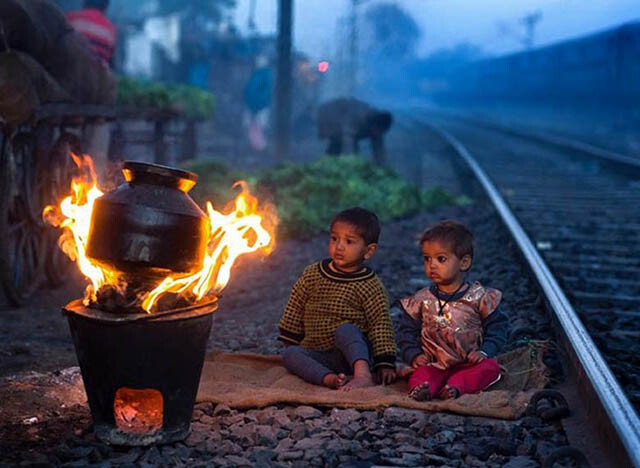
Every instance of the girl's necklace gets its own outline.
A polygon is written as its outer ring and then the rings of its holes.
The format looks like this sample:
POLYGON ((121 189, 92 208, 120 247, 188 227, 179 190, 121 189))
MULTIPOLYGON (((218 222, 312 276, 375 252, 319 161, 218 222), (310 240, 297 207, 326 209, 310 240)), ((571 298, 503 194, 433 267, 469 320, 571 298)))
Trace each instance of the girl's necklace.
POLYGON ((437 297, 439 307, 438 316, 442 316, 444 308, 450 301, 466 284, 464 281, 450 296, 449 294, 449 298, 444 300, 440 298, 440 291, 437 287, 436 290, 436 299, 437 297))

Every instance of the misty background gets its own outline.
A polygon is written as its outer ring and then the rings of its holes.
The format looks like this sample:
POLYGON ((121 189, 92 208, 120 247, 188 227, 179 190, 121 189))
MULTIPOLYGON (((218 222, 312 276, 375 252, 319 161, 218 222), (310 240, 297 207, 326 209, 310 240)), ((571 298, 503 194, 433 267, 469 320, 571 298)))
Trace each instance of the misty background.
MULTIPOLYGON (((292 106, 290 118, 293 138, 314 138, 318 106, 328 99, 350 95, 374 105, 396 111, 420 108, 438 108, 577 137, 629 154, 639 153, 640 53, 640 4, 636 1, 519 0, 513 2, 461 0, 299 0, 293 2, 292 28, 292 106)), ((119 33, 115 70, 121 74, 158 81, 183 83, 212 91, 216 99, 215 128, 218 133, 234 139, 246 136, 254 117, 262 126, 266 140, 273 134, 279 9, 279 0, 142 0, 134 2, 112 0, 108 12, 119 33), (259 99, 265 103, 261 109, 247 112, 247 86, 258 69, 271 90, 259 99)), ((81 0, 57 0, 65 10, 81 7, 81 0)))

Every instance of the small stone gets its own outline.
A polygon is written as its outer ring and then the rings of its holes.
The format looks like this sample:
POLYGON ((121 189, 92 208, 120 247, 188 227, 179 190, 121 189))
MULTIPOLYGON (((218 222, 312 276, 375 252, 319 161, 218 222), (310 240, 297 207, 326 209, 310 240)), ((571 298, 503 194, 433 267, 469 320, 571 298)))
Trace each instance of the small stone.
POLYGON ((503 468, 535 468, 539 466, 537 462, 530 457, 526 456, 516 456, 510 458, 508 462, 503 465, 503 468))
POLYGON ((369 435, 370 435, 377 438, 385 438, 387 434, 386 430, 382 429, 376 429, 374 430, 368 431, 369 435))
POLYGON ((140 460, 141 463, 148 463, 154 465, 159 464, 162 459, 160 452, 157 447, 154 446, 147 450, 144 454, 140 460))
POLYGON ((464 426, 465 422, 464 417, 456 415, 443 413, 438 415, 438 420, 440 424, 452 427, 460 426, 464 426))
POLYGON ((185 459, 189 458, 192 454, 193 450, 186 446, 182 445, 179 446, 175 448, 175 455, 180 458, 185 459))
MULTIPOLYGON (((316 448, 317 449, 309 449, 304 451, 304 459, 307 460, 321 459, 322 456, 325 450, 316 448)), ((313 464, 316 466, 318 465, 313 464)))
POLYGON ((248 459, 244 457, 236 455, 227 455, 224 459, 229 461, 236 466, 241 467, 249 466, 253 466, 253 463, 248 459))
POLYGON ((434 435, 433 437, 437 442, 442 444, 446 443, 450 443, 454 441, 456 437, 455 433, 449 430, 444 430, 434 435))
POLYGON ((305 426, 303 425, 297 425, 291 430, 290 437, 295 440, 300 440, 307 436, 307 430, 305 426))
POLYGON ((276 458, 277 454, 275 451, 263 448, 257 448, 251 453, 249 457, 252 462, 252 466, 264 467, 271 466, 273 458, 276 458))
POLYGON ((342 426, 338 432, 340 436, 345 438, 348 439, 353 439, 356 433, 353 429, 348 426, 342 426))
POLYGON ((291 450, 295 444, 294 440, 290 438, 285 438, 280 441, 276 447, 275 450, 277 453, 281 453, 286 452, 291 450))
POLYGON ((136 448, 130 450, 127 452, 116 457, 111 459, 112 462, 118 464, 126 464, 133 463, 139 458, 142 453, 140 449, 136 448))
POLYGON ((296 416, 302 419, 309 419, 321 417, 323 413, 319 410, 310 406, 300 406, 293 412, 296 416))
POLYGON ((542 425, 542 421, 539 417, 529 416, 524 416, 520 421, 521 426, 528 429, 539 427, 542 425))
POLYGON ((342 452, 348 450, 350 446, 350 442, 340 438, 335 438, 327 441, 326 448, 325 446, 327 452, 342 452))
POLYGON ((187 445, 192 447, 200 444, 204 442, 209 436, 208 431, 202 430, 194 430, 192 423, 192 431, 184 442, 187 445))
POLYGON ((401 457, 388 457, 383 458, 383 462, 392 464, 394 466, 406 466, 410 467, 417 466, 421 466, 423 457, 410 454, 405 454, 401 457))
POLYGON ((241 446, 234 442, 228 440, 224 440, 219 443, 219 445, 221 450, 228 454, 239 454, 244 452, 244 450, 241 446))
POLYGON ((284 413, 279 413, 274 416, 274 420, 276 424, 285 429, 290 429, 291 427, 292 422, 290 418, 284 413))
POLYGON ((375 411, 362 411, 364 412, 360 412, 360 414, 361 418, 365 420, 367 425, 371 424, 379 419, 378 413, 375 411))
POLYGON ((417 420, 423 418, 424 416, 423 412, 416 410, 412 410, 403 408, 393 407, 389 407, 384 411, 383 416, 384 419, 393 424, 399 424, 397 425, 407 426, 411 424, 417 420))
POLYGON ((274 407, 270 407, 265 410, 258 413, 256 413, 257 422, 262 425, 273 425, 275 420, 275 416, 277 411, 274 407))
POLYGON ((320 438, 305 438, 300 440, 295 444, 294 449, 297 450, 302 450, 317 449, 325 445, 325 441, 320 438))
POLYGON ((229 416, 225 417, 225 424, 229 425, 233 425, 240 424, 238 423, 244 424, 244 415, 240 413, 238 414, 230 414, 229 416))
POLYGON ((301 459, 305 453, 301 450, 297 450, 295 451, 291 451, 280 453, 278 456, 278 460, 286 461, 287 460, 294 460, 301 459))
POLYGON ((231 432, 233 438, 237 439, 242 445, 249 445, 253 444, 254 438, 254 430, 252 426, 246 425, 235 425, 230 428, 231 432))
POLYGON ((212 417, 207 414, 202 414, 199 419, 199 422, 203 424, 211 425, 215 423, 217 423, 217 418, 212 417))
POLYGON ((90 453, 94 450, 94 448, 90 446, 81 446, 71 449, 71 454, 74 459, 83 458, 88 457, 90 453))
POLYGON ((254 428, 256 435, 256 440, 258 444, 263 445, 273 445, 277 443, 278 439, 276 434, 271 426, 261 425, 255 425, 254 428))
POLYGON ((355 421, 359 420, 361 417, 361 413, 355 409, 342 409, 334 408, 330 413, 331 420, 341 424, 348 424, 355 421))
POLYGON ((421 433, 424 429, 427 423, 427 420, 426 415, 421 415, 421 417, 418 417, 414 422, 410 424, 409 428, 419 433, 421 433))
POLYGON ((213 414, 212 413, 214 409, 214 404, 211 402, 204 402, 200 403, 196 403, 194 407, 194 411, 200 411, 204 413, 211 414, 213 414))
POLYGON ((451 462, 448 458, 440 456, 435 454, 429 453, 424 453, 423 458, 424 456, 424 465, 431 464, 440 466, 444 466, 451 462))
POLYGON ((418 453, 422 454, 424 451, 422 447, 411 445, 404 444, 397 447, 398 452, 403 453, 418 453))
POLYGON ((258 422, 258 418, 253 414, 250 414, 248 413, 243 415, 243 422, 252 424, 258 422))
POLYGON ((401 430, 402 431, 397 431, 392 435, 393 439, 396 443, 408 443, 412 442, 417 439, 416 438, 416 434, 414 433, 409 431, 405 431, 401 430))
POLYGON ((555 450, 555 446, 547 441, 541 440, 537 442, 535 451, 535 455, 537 459, 543 461, 555 450))
POLYGON ((231 410, 227 405, 222 404, 218 404, 213 412, 214 417, 215 416, 222 416, 230 414, 231 410))

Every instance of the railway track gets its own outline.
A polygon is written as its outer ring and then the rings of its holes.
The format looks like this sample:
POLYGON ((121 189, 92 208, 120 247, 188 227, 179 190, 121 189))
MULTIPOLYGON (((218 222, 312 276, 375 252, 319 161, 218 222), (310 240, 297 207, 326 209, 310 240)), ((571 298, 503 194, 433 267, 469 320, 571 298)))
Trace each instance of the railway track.
POLYGON ((438 116, 417 120, 439 133, 478 180, 513 236, 543 292, 557 324, 558 334, 570 359, 570 383, 566 384, 567 391, 580 400, 587 413, 587 420, 600 434, 605 445, 631 465, 640 467, 640 422, 636 412, 640 406, 640 335, 636 321, 640 316, 640 284, 636 279, 640 270, 640 213, 639 209, 640 162, 576 143, 534 135, 438 116))

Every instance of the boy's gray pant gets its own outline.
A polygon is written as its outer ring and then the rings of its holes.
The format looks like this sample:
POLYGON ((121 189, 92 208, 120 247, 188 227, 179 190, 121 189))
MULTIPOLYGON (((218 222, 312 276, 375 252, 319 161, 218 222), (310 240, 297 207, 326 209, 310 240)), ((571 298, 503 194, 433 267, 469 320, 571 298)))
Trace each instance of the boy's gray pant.
POLYGON ((286 348, 281 355, 285 367, 291 372, 302 378, 306 381, 318 385, 323 385, 323 379, 327 374, 334 373, 353 374, 353 363, 362 358, 371 364, 370 346, 366 337, 355 325, 348 323, 337 327, 335 335, 335 348, 325 351, 316 351, 297 345, 286 348))

